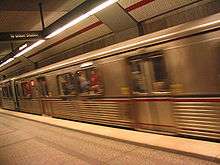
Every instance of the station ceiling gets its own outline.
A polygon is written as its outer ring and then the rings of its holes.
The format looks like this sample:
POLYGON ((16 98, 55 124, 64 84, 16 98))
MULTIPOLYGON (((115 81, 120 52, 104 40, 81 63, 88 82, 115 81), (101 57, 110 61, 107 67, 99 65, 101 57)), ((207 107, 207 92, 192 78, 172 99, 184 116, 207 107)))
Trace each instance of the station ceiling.
MULTIPOLYGON (((39 3, 43 3, 42 4, 45 26, 48 26, 55 21, 67 13, 71 10, 85 1, 86 0, 1 0, 0 3, 0 32, 5 32, 28 31, 37 31, 42 30, 40 14, 39 3)), ((14 49, 26 41, 14 41, 12 42, 0 42, 0 58, 4 57, 4 55, 6 55, 11 52, 12 46, 13 45, 14 49)))
MULTIPOLYGON (((34 63, 41 61, 60 52, 76 47, 82 44, 95 39, 112 33, 116 33, 131 28, 136 27, 138 23, 143 21, 148 20, 188 5, 192 5, 198 2, 205 1, 212 1, 210 0, 119 0, 118 2, 77 24, 73 27, 68 29, 52 39, 46 40, 46 42, 38 47, 27 53, 23 56, 34 63)), ((42 3, 43 12, 45 27, 47 27, 62 18, 66 14, 72 11, 87 1, 85 0, 0 0, 0 33, 5 32, 28 31, 41 31, 42 29, 39 7, 39 3, 42 3)), ((26 39, 13 41, 0 41, 0 60, 2 59, 14 49, 25 43, 26 39)), ((27 65, 19 58, 0 68, 1 74, 4 74, 13 67, 18 68, 27 65)), ((31 40, 30 42, 35 42, 31 40)))

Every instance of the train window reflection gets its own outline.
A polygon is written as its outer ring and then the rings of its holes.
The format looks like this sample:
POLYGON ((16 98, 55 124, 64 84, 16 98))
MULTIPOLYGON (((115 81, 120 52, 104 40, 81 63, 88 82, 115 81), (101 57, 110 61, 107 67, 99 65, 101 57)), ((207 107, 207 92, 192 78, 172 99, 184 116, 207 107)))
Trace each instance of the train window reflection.
POLYGON ((136 94, 158 93, 167 92, 168 90, 168 78, 166 70, 164 58, 161 53, 162 52, 152 52, 154 53, 149 53, 130 58, 129 60, 131 69, 132 82, 133 86, 133 93, 136 94))
POLYGON ((22 82, 21 84, 23 97, 31 97, 32 95, 32 90, 31 83, 29 82, 22 82))
POLYGON ((99 95, 103 93, 103 86, 101 82, 100 76, 97 70, 93 67, 94 68, 89 68, 82 70, 81 70, 77 72, 78 82, 79 80, 80 93, 86 95, 99 95))
POLYGON ((47 82, 45 77, 38 77, 37 80, 39 91, 41 96, 48 96, 48 89, 47 82))
MULTIPOLYGON (((0 86, 0 96, 2 99, 3 95, 2 86, 1 88, 0 86)), ((0 102, 1 102, 1 101, 0 100, 0 102)))
POLYGON ((17 84, 15 84, 15 88, 16 96, 19 97, 20 97, 19 85, 17 84))
POLYGON ((131 64, 132 81, 133 86, 133 90, 134 94, 142 93, 146 93, 148 92, 147 87, 147 83, 145 79, 144 69, 144 65, 143 61, 133 61, 131 64))
POLYGON ((165 64, 164 60, 162 56, 155 56, 157 57, 150 58, 151 64, 152 80, 152 84, 153 92, 166 92, 168 89, 167 76, 165 64))
POLYGON ((2 91, 3 97, 9 97, 8 88, 6 87, 2 87, 2 91))
POLYGON ((62 95, 76 95, 76 88, 75 77, 73 73, 64 73, 66 74, 58 75, 58 82, 61 96, 62 95))
POLYGON ((8 87, 9 93, 9 97, 12 98, 13 96, 12 89, 10 85, 8 87))

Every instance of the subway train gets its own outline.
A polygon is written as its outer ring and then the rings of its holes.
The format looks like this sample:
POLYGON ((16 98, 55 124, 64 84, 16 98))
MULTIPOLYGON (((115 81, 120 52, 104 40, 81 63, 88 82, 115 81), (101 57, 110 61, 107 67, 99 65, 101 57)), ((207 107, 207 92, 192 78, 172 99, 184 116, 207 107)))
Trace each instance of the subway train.
POLYGON ((220 14, 216 14, 205 18, 183 24, 153 33, 142 36, 97 50, 93 51, 58 62, 12 78, 9 78, 0 82, 1 90, 2 108, 12 110, 29 113, 36 114, 77 121, 104 125, 149 132, 209 140, 220 141, 220 30, 220 14))

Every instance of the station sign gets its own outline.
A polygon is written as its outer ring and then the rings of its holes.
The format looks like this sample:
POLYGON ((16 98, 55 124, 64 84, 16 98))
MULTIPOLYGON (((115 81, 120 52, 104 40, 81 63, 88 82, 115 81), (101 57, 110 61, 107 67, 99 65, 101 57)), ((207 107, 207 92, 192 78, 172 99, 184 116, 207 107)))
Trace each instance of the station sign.
POLYGON ((21 40, 29 40, 38 39, 42 38, 42 32, 40 31, 30 31, 26 32, 0 32, 0 41, 6 41, 21 40))

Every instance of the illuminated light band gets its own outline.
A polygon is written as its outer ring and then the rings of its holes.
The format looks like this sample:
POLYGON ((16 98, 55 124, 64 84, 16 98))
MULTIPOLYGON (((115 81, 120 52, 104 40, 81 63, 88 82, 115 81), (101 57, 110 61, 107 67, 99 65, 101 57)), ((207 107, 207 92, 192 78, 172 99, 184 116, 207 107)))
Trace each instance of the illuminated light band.
POLYGON ((91 62, 87 62, 82 64, 81 63, 80 67, 83 68, 91 66, 95 63, 91 62))
POLYGON ((0 65, 1 68, 3 66, 14 60, 14 58, 10 58, 4 62, 1 64, 0 65))
MULTIPOLYGON (((24 47, 22 51, 17 54, 12 58, 10 58, 1 64, 0 63, 0 67, 1 67, 7 64, 12 61, 16 58, 24 54, 29 51, 38 46, 44 42, 46 41, 42 39, 43 40, 40 40, 36 42, 30 46, 24 49, 24 47)), ((27 45, 26 43, 25 45, 27 45)))
POLYGON ((46 35, 47 40, 49 38, 51 38, 59 34, 69 28, 75 25, 83 20, 96 13, 115 3, 119 0, 107 0, 107 1, 96 7, 84 14, 78 17, 65 25, 58 29, 53 32, 47 36, 46 35))
POLYGON ((25 44, 19 47, 19 51, 20 51, 27 47, 29 45, 25 44))
POLYGON ((24 54, 29 51, 38 46, 44 42, 46 41, 42 39, 43 40, 40 40, 36 42, 30 46, 20 52, 13 57, 16 58, 24 54))

